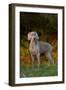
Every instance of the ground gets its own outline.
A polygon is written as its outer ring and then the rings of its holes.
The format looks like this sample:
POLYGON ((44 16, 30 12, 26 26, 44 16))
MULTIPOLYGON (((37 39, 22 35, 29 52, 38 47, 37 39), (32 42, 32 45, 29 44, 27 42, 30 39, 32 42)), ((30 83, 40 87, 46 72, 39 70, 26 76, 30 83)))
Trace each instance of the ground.
POLYGON ((43 66, 41 63, 39 70, 37 66, 33 66, 35 67, 33 69, 32 67, 27 65, 28 66, 22 65, 21 64, 20 74, 21 72, 20 77, 34 77, 47 76, 56 76, 57 74, 57 69, 58 71, 57 66, 57 64, 50 64, 52 65, 47 64, 43 64, 43 66))

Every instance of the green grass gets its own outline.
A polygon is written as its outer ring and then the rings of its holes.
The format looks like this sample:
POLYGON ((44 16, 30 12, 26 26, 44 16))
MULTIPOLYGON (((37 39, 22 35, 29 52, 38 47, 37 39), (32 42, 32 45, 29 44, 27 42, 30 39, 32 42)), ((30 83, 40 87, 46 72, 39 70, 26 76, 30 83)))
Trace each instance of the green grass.
POLYGON ((57 66, 57 64, 49 64, 51 65, 45 64, 41 64, 39 70, 37 66, 35 66, 32 70, 32 67, 28 65, 22 65, 21 63, 20 68, 20 77, 34 77, 47 76, 56 76, 57 74, 57 69, 58 71, 57 66))

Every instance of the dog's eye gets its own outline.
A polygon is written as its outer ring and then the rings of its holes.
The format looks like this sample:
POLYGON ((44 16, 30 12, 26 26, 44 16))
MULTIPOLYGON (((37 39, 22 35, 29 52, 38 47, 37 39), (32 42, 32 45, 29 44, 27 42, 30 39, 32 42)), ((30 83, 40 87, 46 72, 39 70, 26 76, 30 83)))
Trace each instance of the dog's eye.
POLYGON ((35 32, 34 34, 33 32, 31 36, 36 36, 35 32))
POLYGON ((31 35, 34 36, 34 34, 31 35))
POLYGON ((33 34, 36 36, 36 33, 33 34))

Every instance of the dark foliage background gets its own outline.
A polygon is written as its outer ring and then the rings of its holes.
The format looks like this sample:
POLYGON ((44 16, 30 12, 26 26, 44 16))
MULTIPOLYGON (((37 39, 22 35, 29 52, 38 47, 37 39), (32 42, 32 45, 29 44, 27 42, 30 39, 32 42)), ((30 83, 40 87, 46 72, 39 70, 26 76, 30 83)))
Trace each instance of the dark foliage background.
POLYGON ((39 13, 29 13, 21 12, 20 15, 20 40, 23 39, 25 39, 26 41, 28 32, 32 31, 36 31, 37 32, 40 37, 42 33, 45 33, 46 36, 50 35, 49 34, 53 35, 51 34, 56 34, 57 36, 57 14, 53 14, 39 13))

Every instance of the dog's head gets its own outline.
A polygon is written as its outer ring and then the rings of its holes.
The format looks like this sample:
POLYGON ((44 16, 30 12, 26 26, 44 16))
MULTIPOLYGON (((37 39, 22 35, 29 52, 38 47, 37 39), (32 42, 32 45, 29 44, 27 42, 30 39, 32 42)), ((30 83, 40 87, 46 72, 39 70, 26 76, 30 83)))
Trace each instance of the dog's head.
POLYGON ((35 32, 29 32, 28 35, 28 40, 38 40, 39 38, 37 33, 35 32))

